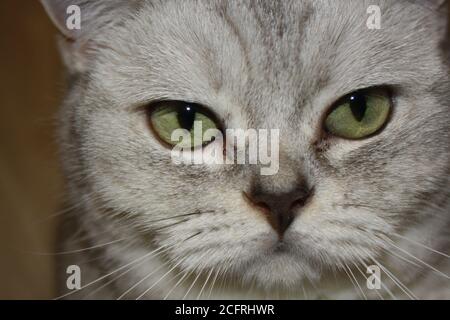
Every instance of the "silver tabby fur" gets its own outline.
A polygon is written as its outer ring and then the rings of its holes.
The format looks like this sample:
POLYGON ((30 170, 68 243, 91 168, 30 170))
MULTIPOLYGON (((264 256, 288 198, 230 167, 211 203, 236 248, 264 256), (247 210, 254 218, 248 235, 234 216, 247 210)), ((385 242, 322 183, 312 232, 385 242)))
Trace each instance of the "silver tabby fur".
POLYGON ((274 1, 138 1, 42 0, 47 10, 66 38, 60 42, 70 81, 61 114, 60 138, 63 163, 68 180, 68 205, 71 210, 62 227, 60 245, 63 251, 79 250, 59 260, 61 295, 67 292, 65 268, 72 263, 81 266, 83 290, 72 292, 65 298, 265 298, 350 299, 367 298, 450 298, 450 233, 450 95, 447 15, 443 1, 304 1, 296 0, 274 1), (280 169, 277 175, 261 177, 256 166, 180 166, 172 163, 169 151, 151 134, 142 106, 163 99, 194 101, 210 107, 228 128, 280 128, 280 169), (394 110, 388 125, 376 136, 356 141, 321 138, 323 116, 336 100, 355 89, 388 85, 394 92, 394 110), (255 185, 271 192, 287 192, 300 183, 314 188, 315 194, 287 231, 282 245, 267 221, 244 201, 242 193, 255 185), (65 5, 80 4, 83 16, 81 30, 69 31, 64 27, 65 5), (382 290, 366 289, 366 265, 382 264, 382 290), (379 4, 382 13, 380 30, 367 29, 368 5, 379 4))

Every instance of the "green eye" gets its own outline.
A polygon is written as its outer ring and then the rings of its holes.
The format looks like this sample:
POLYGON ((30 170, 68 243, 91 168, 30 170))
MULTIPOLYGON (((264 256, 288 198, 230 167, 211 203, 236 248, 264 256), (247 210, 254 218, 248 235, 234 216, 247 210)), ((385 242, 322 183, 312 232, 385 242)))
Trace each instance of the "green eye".
POLYGON ((209 129, 219 129, 213 117, 204 108, 197 104, 178 101, 165 101, 157 104, 150 114, 150 120, 152 128, 160 140, 172 146, 179 145, 186 148, 193 148, 203 146, 211 142, 212 140, 205 141, 203 137, 205 132, 209 129), (178 129, 186 129, 189 133, 190 139, 188 139, 189 143, 188 145, 186 140, 180 136, 176 136, 177 139, 172 140, 172 133, 178 129), (194 128, 198 128, 196 135, 194 128))
POLYGON ((367 137, 375 133, 382 128, 387 121, 391 110, 391 99, 387 90, 379 89, 369 89, 367 90, 357 91, 343 98, 331 112, 325 120, 325 126, 329 133, 347 139, 359 139, 367 137))

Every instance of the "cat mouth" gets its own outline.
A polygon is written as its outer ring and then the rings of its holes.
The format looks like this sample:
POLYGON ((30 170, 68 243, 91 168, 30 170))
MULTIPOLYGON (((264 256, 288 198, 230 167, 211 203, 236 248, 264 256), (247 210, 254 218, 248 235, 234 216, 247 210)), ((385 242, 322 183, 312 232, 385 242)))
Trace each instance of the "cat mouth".
POLYGON ((295 252, 292 247, 283 242, 278 244, 270 250, 248 264, 243 272, 244 278, 249 281, 256 281, 266 288, 291 288, 294 286, 302 284, 306 279, 314 279, 318 277, 317 270, 314 270, 305 259, 295 252))
POLYGON ((260 249, 255 251, 256 254, 242 266, 241 273, 246 281, 255 281, 263 286, 267 288, 292 288, 293 286, 300 285, 307 279, 318 279, 320 271, 311 264, 312 260, 307 253, 308 249, 303 247, 297 242, 290 238, 280 239, 273 237, 265 243, 260 249))
POLYGON ((274 235, 270 235, 267 240, 263 246, 262 250, 264 255, 289 255, 296 256, 299 251, 298 245, 291 237, 287 236, 280 238, 274 235))
POLYGON ((292 253, 292 249, 291 246, 284 241, 282 239, 275 244, 273 248, 272 253, 277 255, 280 254, 287 254, 292 253))
POLYGON ((287 245, 286 242, 282 240, 281 240, 277 242, 274 249, 274 253, 284 253, 288 251, 289 249, 288 243, 287 245))
POLYGON ((261 263, 269 265, 270 264, 277 263, 284 260, 289 260, 291 264, 295 261, 300 261, 304 259, 299 255, 299 251, 295 247, 295 246, 287 241, 279 240, 262 249, 258 255, 257 253, 256 259, 261 263))

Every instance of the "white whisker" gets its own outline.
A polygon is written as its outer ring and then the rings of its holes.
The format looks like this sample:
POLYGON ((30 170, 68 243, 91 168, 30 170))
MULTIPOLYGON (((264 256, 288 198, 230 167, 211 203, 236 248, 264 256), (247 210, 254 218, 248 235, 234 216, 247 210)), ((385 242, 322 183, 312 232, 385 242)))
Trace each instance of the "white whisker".
POLYGON ((372 257, 371 259, 381 268, 396 285, 412 300, 418 300, 418 299, 410 289, 405 285, 394 275, 384 266, 380 263, 374 258, 372 257))
POLYGON ((419 242, 408 238, 399 234, 395 233, 393 235, 400 238, 410 242, 410 243, 415 244, 430 251, 440 255, 446 258, 450 258, 450 255, 444 253, 430 247, 423 244, 419 242))
POLYGON ((199 300, 200 296, 202 295, 203 291, 209 280, 213 271, 214 271, 214 268, 211 268, 210 272, 208 274, 204 284, 201 289, 196 299, 197 300, 199 300))
MULTIPOLYGON (((177 267, 184 261, 186 260, 184 258, 177 263, 162 276, 161 275, 160 279, 153 283, 153 285, 151 286, 136 298, 136 300, 142 299, 141 298, 150 291, 160 282, 177 267)), ((164 266, 166 265, 164 265, 162 266, 152 273, 153 274, 164 266)), ((147 275, 144 279, 149 277, 151 275, 147 275)), ((138 285, 140 283, 139 281, 138 285)), ((142 280, 141 281, 142 283, 142 280)))
MULTIPOLYGON (((366 275, 360 268, 357 264, 353 262, 353 263, 355 267, 360 273, 367 282, 368 278, 366 275)), ((382 300, 384 300, 384 297, 380 294, 378 290, 375 290, 376 293, 378 297, 382 300)))
POLYGON ((407 258, 404 257, 399 254, 392 251, 393 250, 384 249, 385 252, 395 257, 396 257, 401 260, 411 264, 412 265, 420 269, 423 269, 423 266, 416 263, 412 261, 407 258))
POLYGON ((64 251, 52 253, 33 252, 32 254, 39 255, 49 256, 56 255, 65 255, 83 252, 100 248, 113 244, 127 240, 129 238, 122 238, 124 239, 119 239, 111 241, 106 243, 100 244, 85 248, 74 250, 68 251, 64 251))
POLYGON ((359 292, 366 301, 367 299, 367 298, 363 291, 358 282, 351 271, 351 270, 345 262, 343 262, 343 264, 344 270, 347 275, 352 283, 352 284, 357 292, 359 289, 359 292))
POLYGON ((183 282, 185 278, 193 272, 193 270, 189 271, 185 271, 184 274, 173 287, 166 295, 163 299, 163 300, 167 300, 167 299, 173 291, 174 291, 177 286, 183 282))
POLYGON ((140 261, 150 257, 155 251, 159 250, 164 247, 165 246, 163 246, 136 259, 124 265, 109 273, 94 280, 83 286, 79 289, 77 289, 62 295, 56 298, 54 298, 54 300, 58 300, 67 296, 69 296, 84 289, 89 286, 98 282, 115 273, 120 271, 121 270, 140 261))
MULTIPOLYGON (((376 274, 373 274, 376 280, 380 282, 381 286, 389 295, 393 300, 398 300, 397 298, 387 286, 385 285, 384 284, 379 277, 376 276, 376 274)), ((360 256, 359 258, 360 262, 363 264, 366 269, 368 269, 368 266, 365 262, 360 256)))
POLYGON ((395 244, 392 240, 386 237, 386 241, 387 241, 395 248, 401 251, 413 259, 421 263, 425 266, 429 268, 436 273, 447 279, 450 279, 450 277, 444 273, 427 263, 413 255, 404 249, 396 245, 395 244))
MULTIPOLYGON (((105 284, 105 286, 114 281, 115 281, 133 269, 144 263, 146 261, 142 261, 137 265, 133 266, 129 269, 122 273, 117 277, 105 284)), ((142 279, 117 298, 117 300, 120 300, 121 299, 132 290, 147 278, 146 276, 144 279, 142 279)), ((172 246, 166 248, 165 249, 158 252, 154 255, 151 257, 154 258, 165 252, 166 252, 172 248, 174 247, 172 246)), ((166 265, 169 262, 165 263, 161 266, 148 275, 150 276, 155 272, 156 272, 166 265)))
POLYGON ((216 282, 219 274, 222 268, 223 267, 219 267, 218 269, 217 267, 217 272, 216 272, 211 285, 210 288, 208 295, 208 298, 209 300, 212 294, 213 289, 216 282))
POLYGON ((191 290, 200 276, 201 275, 201 271, 200 273, 199 271, 196 277, 187 291, 183 297, 182 300, 185 300, 191 290))

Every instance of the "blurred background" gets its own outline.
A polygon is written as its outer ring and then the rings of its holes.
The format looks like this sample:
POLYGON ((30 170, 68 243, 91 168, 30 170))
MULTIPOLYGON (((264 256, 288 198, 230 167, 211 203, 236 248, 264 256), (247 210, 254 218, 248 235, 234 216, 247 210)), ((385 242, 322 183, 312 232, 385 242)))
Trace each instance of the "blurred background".
POLYGON ((0 0, 0 88, 1 92, 0 113, 0 299, 42 299, 55 297, 53 267, 53 256, 44 254, 54 252, 54 232, 57 220, 56 212, 60 211, 62 183, 58 163, 58 155, 55 140, 55 133, 57 109, 64 88, 63 73, 56 46, 56 30, 48 19, 38 0, 0 0))

